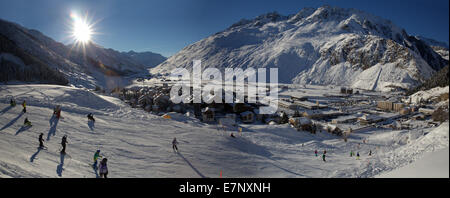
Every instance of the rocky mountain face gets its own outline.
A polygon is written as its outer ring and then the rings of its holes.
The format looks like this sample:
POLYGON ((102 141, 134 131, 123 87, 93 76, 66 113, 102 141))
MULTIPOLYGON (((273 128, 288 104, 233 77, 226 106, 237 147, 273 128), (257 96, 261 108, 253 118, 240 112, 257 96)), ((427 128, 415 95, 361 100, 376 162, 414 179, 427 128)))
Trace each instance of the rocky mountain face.
POLYGON ((197 59, 202 59, 202 67, 231 68, 278 68, 279 82, 285 83, 337 85, 373 90, 389 90, 394 87, 408 88, 416 86, 433 75, 437 71, 448 64, 448 60, 444 59, 438 54, 425 42, 413 36, 408 35, 406 31, 389 21, 358 10, 326 6, 315 9, 311 8, 304 8, 295 15, 283 16, 276 13, 269 13, 250 20, 244 19, 224 30, 190 45, 151 70, 152 73, 169 73, 175 68, 180 67, 191 69, 193 65, 192 60, 197 59))
POLYGON ((428 38, 427 38, 420 36, 416 36, 416 39, 420 40, 424 42, 428 45, 437 53, 443 58, 447 60, 448 62, 449 58, 449 48, 448 44, 444 43, 445 42, 441 42, 428 38))
MULTIPOLYGON (((93 88, 97 86, 108 88, 112 88, 121 84, 121 77, 128 75, 140 73, 147 73, 148 66, 126 53, 122 53, 114 50, 104 48, 93 43, 89 43, 84 46, 66 45, 55 41, 36 30, 31 30, 11 22, 0 20, 0 66, 2 69, 2 73, 0 81, 7 82, 13 80, 44 83, 61 84, 67 84, 79 87, 93 88)), ((164 61, 159 58, 152 62, 155 64, 160 63, 164 61)), ((148 57, 149 62, 153 57, 148 57)))

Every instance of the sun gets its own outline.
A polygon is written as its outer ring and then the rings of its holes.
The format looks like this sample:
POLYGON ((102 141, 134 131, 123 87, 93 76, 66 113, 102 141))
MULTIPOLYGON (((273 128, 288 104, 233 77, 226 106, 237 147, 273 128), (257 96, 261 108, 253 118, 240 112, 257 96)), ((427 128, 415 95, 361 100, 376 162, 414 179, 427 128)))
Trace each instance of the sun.
POLYGON ((75 42, 83 44, 86 44, 90 42, 92 38, 91 39, 93 32, 91 23, 90 25, 87 20, 80 17, 77 14, 71 13, 72 23, 72 28, 71 35, 75 41, 75 42))

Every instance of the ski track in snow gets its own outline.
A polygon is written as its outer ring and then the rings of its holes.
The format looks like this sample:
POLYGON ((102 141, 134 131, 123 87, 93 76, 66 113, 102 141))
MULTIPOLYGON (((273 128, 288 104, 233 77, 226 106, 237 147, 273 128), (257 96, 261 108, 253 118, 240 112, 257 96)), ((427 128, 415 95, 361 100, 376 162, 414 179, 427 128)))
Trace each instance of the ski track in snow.
POLYGON ((448 147, 448 121, 439 127, 407 131, 398 131, 375 129, 365 132, 352 134, 346 144, 341 138, 322 132, 315 135, 305 132, 299 132, 287 125, 242 124, 242 136, 229 138, 230 130, 219 130, 216 126, 202 123, 194 119, 181 116, 170 120, 127 106, 118 99, 100 95, 81 89, 50 85, 13 85, 0 87, 0 116, 0 177, 79 177, 93 178, 97 176, 91 166, 94 153, 97 149, 101 149, 101 154, 108 159, 109 176, 114 177, 219 177, 222 170, 223 177, 372 177, 408 164, 419 158, 425 153, 448 147), (19 105, 25 99, 27 103, 27 113, 21 114, 21 105, 9 109, 8 96, 14 96, 19 105), (62 135, 68 135, 67 156, 62 156, 59 152, 62 135), (62 106, 62 119, 58 120, 52 119, 53 108, 57 103, 62 106), (44 133, 44 143, 48 150, 37 150, 39 133, 44 133), (179 142, 179 153, 172 152, 171 141, 175 136, 179 142), (33 123, 31 128, 21 129, 23 121, 27 117, 33 123), (361 153, 361 161, 349 156, 351 150, 361 153), (96 122, 89 124, 86 114, 94 112, 96 122), (412 134, 418 134, 408 143, 401 141, 412 134), (325 149, 327 153, 326 162, 322 161, 321 155, 325 149), (363 144, 362 139, 369 139, 369 143, 363 144), (316 149, 319 153, 318 158, 313 154, 316 149), (373 156, 368 156, 369 150, 373 152, 373 156))

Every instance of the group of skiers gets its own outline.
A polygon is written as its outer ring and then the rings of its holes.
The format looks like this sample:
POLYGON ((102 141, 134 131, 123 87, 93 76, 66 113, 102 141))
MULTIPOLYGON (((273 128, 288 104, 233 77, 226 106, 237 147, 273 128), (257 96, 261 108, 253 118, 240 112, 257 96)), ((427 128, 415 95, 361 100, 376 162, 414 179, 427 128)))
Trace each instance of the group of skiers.
MULTIPOLYGON (((103 158, 100 163, 97 168, 97 162, 98 158, 102 158, 100 154, 100 150, 97 150, 94 155, 94 163, 92 166, 95 170, 99 170, 99 174, 101 178, 107 178, 108 171, 107 164, 107 158, 103 158)), ((61 144, 62 148, 60 152, 62 154, 66 154, 66 147, 68 143, 67 139, 67 135, 62 136, 61 144)), ((54 107, 53 115, 58 119, 62 118, 61 117, 61 107, 62 106, 58 105, 54 107)), ((39 144, 39 149, 47 149, 47 148, 44 144, 43 132, 42 134, 41 132, 38 138, 39 144)), ((24 121, 24 126, 32 126, 31 121, 30 122, 27 116, 24 121)), ((91 121, 95 122, 94 116, 91 112, 87 116, 88 120, 91 121)), ((21 113, 25 113, 27 112, 26 107, 26 101, 24 100, 22 104, 23 109, 21 113)), ((10 100, 10 105, 11 107, 15 107, 17 102, 13 99, 10 100)), ((175 144, 178 144, 174 138, 174 148, 177 149, 175 144)))
MULTIPOLYGON (((326 161, 326 151, 325 149, 322 155, 322 159, 325 163, 326 161)), ((318 152, 319 151, 315 150, 315 156, 318 157, 318 152)))
POLYGON ((102 158, 102 156, 100 154, 100 150, 97 150, 94 155, 94 164, 92 165, 95 170, 99 169, 99 171, 100 177, 105 178, 107 178, 108 171, 107 166, 107 158, 103 158, 100 163, 98 167, 97 166, 97 162, 98 158, 102 158))
MULTIPOLYGON (((322 159, 325 163, 326 161, 326 151, 325 149, 322 155, 322 159)), ((360 158, 360 153, 358 152, 356 154, 356 158, 358 161, 360 158)), ((350 157, 351 157, 355 156, 355 153, 352 151, 350 151, 350 157)), ((316 157, 318 157, 318 152, 316 149, 314 152, 316 157)), ((370 150, 368 155, 371 156, 372 154, 372 150, 370 150)))

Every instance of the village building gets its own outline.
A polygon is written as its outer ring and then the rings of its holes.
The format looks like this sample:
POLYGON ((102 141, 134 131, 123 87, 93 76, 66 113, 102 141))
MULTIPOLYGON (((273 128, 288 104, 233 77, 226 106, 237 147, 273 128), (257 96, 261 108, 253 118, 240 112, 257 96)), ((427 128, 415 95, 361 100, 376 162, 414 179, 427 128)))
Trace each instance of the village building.
POLYGON ((422 113, 418 113, 420 114, 417 114, 411 117, 412 120, 425 120, 426 116, 426 115, 422 113))
POLYGON ((426 108, 419 108, 418 112, 419 110, 419 112, 424 114, 427 115, 432 115, 434 111, 434 109, 426 108))
POLYGON ((340 93, 343 94, 353 94, 353 89, 351 88, 341 87, 340 89, 340 93))
POLYGON ((244 123, 253 123, 255 120, 255 115, 254 113, 250 111, 245 111, 247 112, 244 112, 240 114, 241 120, 244 123))
POLYGON ((303 112, 302 115, 304 117, 306 117, 310 119, 319 119, 323 117, 323 115, 322 111, 318 110, 307 110, 303 112))
POLYGON ((334 134, 340 136, 344 135, 343 134, 343 130, 338 127, 337 125, 329 124, 325 126, 325 130, 329 133, 334 134))
POLYGON ((297 104, 295 105, 308 109, 313 110, 320 109, 324 109, 329 107, 326 105, 320 104, 317 100, 314 104, 314 102, 304 101, 300 101, 302 102, 296 102, 293 104, 297 104))
POLYGON ((391 110, 398 112, 402 110, 405 106, 403 103, 393 103, 393 109, 391 110))
POLYGON ((289 99, 282 99, 278 101, 278 106, 282 107, 283 108, 294 110, 297 110, 299 106, 299 105, 295 103, 289 99))
POLYGON ((359 121, 361 125, 366 125, 379 122, 383 121, 385 118, 375 115, 371 114, 364 114, 364 115, 358 118, 358 122, 359 121))
POLYGON ((289 124, 295 128, 299 130, 310 131, 311 133, 313 125, 313 124, 311 120, 307 118, 303 117, 296 117, 294 118, 290 118, 289 120, 289 124))
POLYGON ((344 116, 334 119, 331 120, 331 123, 334 124, 351 123, 353 123, 357 121, 358 117, 354 115, 349 115, 351 116, 344 116))
POLYGON ((381 110, 387 111, 391 111, 393 108, 393 102, 389 101, 378 101, 377 104, 377 108, 381 110))
POLYGON ((215 110, 216 109, 207 107, 203 109, 202 110, 202 116, 203 122, 214 122, 215 120, 215 110))

